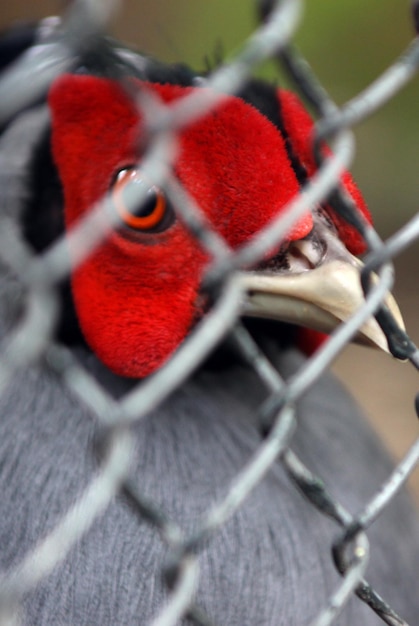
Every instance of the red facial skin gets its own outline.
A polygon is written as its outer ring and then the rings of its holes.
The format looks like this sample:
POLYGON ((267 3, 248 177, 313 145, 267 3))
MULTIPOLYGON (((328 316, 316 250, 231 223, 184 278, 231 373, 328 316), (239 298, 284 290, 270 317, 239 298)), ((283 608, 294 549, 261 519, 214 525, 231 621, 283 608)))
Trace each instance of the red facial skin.
MULTIPOLYGON (((286 130, 290 137, 294 151, 305 167, 309 176, 313 175, 317 169, 312 147, 312 137, 314 126, 312 119, 294 94, 283 90, 278 90, 278 97, 286 130)), ((355 255, 363 254, 366 248, 364 240, 358 231, 337 215, 326 205, 328 214, 336 227, 340 237, 349 251, 355 255)), ((359 190, 355 184, 349 172, 344 172, 341 177, 341 181, 346 191, 352 198, 361 214, 371 223, 371 217, 365 202, 359 190)), ((325 154, 330 154, 330 150, 324 149, 325 154)))
MULTIPOLYGON (((72 287, 79 323, 87 342, 96 354, 111 370, 120 375, 139 378, 150 374, 163 364, 177 348, 202 312, 199 297, 199 287, 208 259, 180 221, 175 219, 172 225, 162 232, 127 235, 114 229, 108 237, 72 275, 72 287)), ((286 203, 298 192, 299 186, 289 161, 281 134, 261 113, 238 98, 228 96, 218 108, 179 134, 179 151, 174 170, 177 178, 199 205, 211 223, 233 248, 240 246, 279 213, 286 203)), ((108 192, 118 170, 141 161, 139 147, 144 123, 132 103, 116 83, 94 77, 69 75, 60 78, 52 87, 49 98, 52 115, 52 149, 64 190, 66 228, 70 227, 108 192)), ((192 88, 137 82, 141 88, 150 90, 167 104, 191 92, 192 88)), ((306 214, 289 234, 289 240, 305 237, 312 228, 311 215, 306 214)))

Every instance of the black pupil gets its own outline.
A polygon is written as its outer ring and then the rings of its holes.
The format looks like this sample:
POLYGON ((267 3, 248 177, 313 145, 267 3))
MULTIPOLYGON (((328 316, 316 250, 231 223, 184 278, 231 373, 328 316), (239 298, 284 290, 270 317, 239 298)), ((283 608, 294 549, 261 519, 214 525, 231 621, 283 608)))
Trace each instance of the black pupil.
POLYGON ((145 200, 142 204, 135 212, 136 216, 146 217, 152 214, 155 210, 158 198, 157 199, 157 194, 154 190, 150 189, 147 193, 145 200))
POLYGON ((137 217, 149 217, 154 211, 158 201, 158 196, 156 190, 153 188, 149 188, 143 181, 140 180, 126 184, 122 194, 124 205, 131 214, 137 217), (146 193, 144 201, 138 205, 135 200, 139 193, 144 193, 144 190, 146 193), (140 186, 144 188, 140 191, 140 186))

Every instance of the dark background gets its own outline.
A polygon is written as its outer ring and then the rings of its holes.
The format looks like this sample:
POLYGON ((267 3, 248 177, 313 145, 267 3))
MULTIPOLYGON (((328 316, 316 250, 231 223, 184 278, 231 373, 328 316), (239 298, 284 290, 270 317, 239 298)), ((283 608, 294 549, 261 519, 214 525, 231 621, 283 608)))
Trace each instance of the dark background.
MULTIPOLYGON (((341 104, 368 85, 403 51, 413 36, 408 1, 392 0, 315 0, 307 3, 304 18, 296 38, 296 42, 334 99, 341 104)), ((112 33, 127 42, 166 61, 186 61, 198 69, 204 66, 204 59, 213 60, 221 50, 228 57, 250 32, 255 25, 253 0, 126 0, 112 26, 112 33)), ((380 234, 385 238, 413 216, 417 209, 419 130, 418 126, 419 84, 417 79, 381 110, 356 128, 357 154, 352 169, 370 207, 380 234)), ((349 347, 339 359, 334 368, 353 391, 395 456, 399 457, 418 433, 417 421, 413 407, 414 396, 419 390, 419 376, 409 364, 402 364, 366 348, 349 347)), ((419 244, 415 245, 397 261, 395 294, 401 306, 409 333, 419 344, 417 279, 419 244)), ((33 19, 62 12, 63 2, 15 0, 0 8, 0 26, 4 27, 17 19, 33 19)), ((270 65, 261 70, 265 76, 275 77, 277 71, 270 65)), ((412 479, 419 500, 419 470, 412 479)))

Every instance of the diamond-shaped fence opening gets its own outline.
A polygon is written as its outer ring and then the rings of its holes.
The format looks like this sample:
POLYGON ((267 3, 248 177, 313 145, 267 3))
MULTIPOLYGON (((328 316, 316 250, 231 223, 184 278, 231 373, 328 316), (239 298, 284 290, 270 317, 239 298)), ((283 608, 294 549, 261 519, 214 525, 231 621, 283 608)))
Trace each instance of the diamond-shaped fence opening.
MULTIPOLYGON (((383 329, 391 352, 418 369, 419 352, 383 301, 393 282, 392 259, 419 238, 419 222, 416 216, 384 243, 359 213, 340 178, 353 157, 353 126, 372 115, 415 77, 419 61, 417 40, 371 85, 338 108, 291 45, 301 19, 302 3, 295 0, 260 3, 261 24, 233 58, 206 75, 189 77, 194 88, 171 107, 151 94, 134 88, 128 77, 148 78, 163 68, 101 34, 113 20, 116 8, 111 2, 73 2, 62 20, 44 20, 30 35, 34 38, 0 74, 0 121, 3 131, 0 147, 2 191, 0 250, 2 278, 0 388, 3 422, 0 449, 3 520, 0 524, 0 624, 47 624, 200 624, 405 624, 419 617, 415 571, 419 550, 416 517, 404 496, 397 495, 418 461, 419 443, 413 446, 393 472, 368 430, 359 420, 351 400, 323 373, 372 314, 383 329), (39 146, 48 145, 49 117, 44 96, 60 73, 85 71, 91 62, 120 85, 121 92, 143 116, 147 132, 142 148, 142 167, 157 186, 163 186, 178 218, 189 230, 208 259, 201 287, 207 311, 169 361, 140 383, 112 376, 84 347, 60 340, 64 280, 109 237, 109 195, 105 195, 65 236, 57 237, 61 224, 57 179, 49 179, 48 156, 39 146), (245 244, 233 249, 206 218, 202 209, 172 173, 180 133, 215 110, 226 94, 242 93, 256 67, 269 58, 276 60, 317 115, 313 148, 318 164, 317 174, 304 181, 286 209, 245 244), (240 319, 249 286, 240 270, 260 264, 299 219, 326 199, 341 218, 358 230, 368 246, 364 269, 358 271, 365 297, 355 313, 308 359, 278 352, 258 330, 252 332, 240 319), (46 238, 35 250, 27 217, 35 186, 37 203, 49 203, 56 225, 38 224, 46 238), (200 368, 207 356, 227 338, 234 369, 200 368), (334 153, 326 157, 320 146, 327 140, 334 153)), ((142 202, 145 191, 141 184, 131 202, 142 202)), ((97 155, 85 154, 86 169, 97 155)))

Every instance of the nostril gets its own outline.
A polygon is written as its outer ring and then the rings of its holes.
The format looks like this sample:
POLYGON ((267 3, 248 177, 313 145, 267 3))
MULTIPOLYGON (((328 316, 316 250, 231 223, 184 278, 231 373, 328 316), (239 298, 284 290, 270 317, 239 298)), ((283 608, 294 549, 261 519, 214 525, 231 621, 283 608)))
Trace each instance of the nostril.
POLYGON ((313 269, 313 265, 309 260, 297 246, 291 245, 287 253, 287 257, 289 268, 292 272, 296 272, 296 273, 313 269))
POLYGON ((325 256, 326 249, 324 243, 316 238, 312 238, 308 239, 293 241, 288 251, 288 256, 305 264, 306 269, 313 269, 321 264, 325 256))
POLYGON ((291 243, 287 251, 287 260, 289 265, 289 269, 294 272, 300 272, 314 269, 320 265, 325 258, 326 250, 325 243, 312 236, 310 238, 298 240, 291 243))

